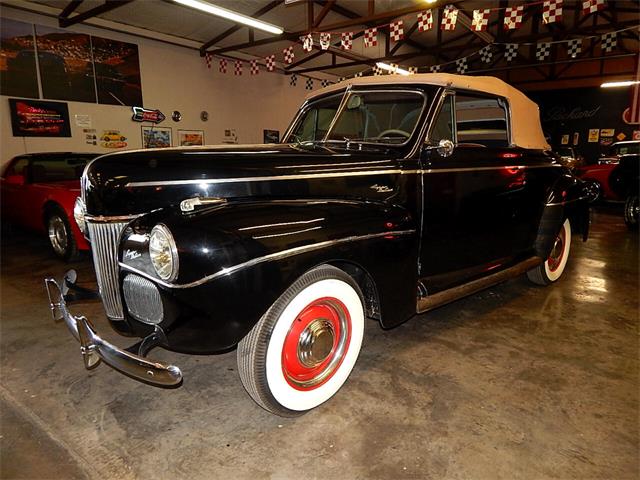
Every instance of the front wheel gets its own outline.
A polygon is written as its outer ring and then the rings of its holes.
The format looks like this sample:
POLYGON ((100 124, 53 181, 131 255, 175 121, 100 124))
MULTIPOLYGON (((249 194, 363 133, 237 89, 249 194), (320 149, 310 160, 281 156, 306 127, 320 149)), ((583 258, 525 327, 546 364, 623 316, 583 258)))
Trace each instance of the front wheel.
POLYGON ((239 344, 237 352, 238 368, 243 385, 253 400, 266 410, 281 416, 297 416, 320 405, 332 397, 346 381, 354 366, 360 351, 364 330, 364 308, 360 289, 350 276, 333 266, 321 266, 304 274, 280 297, 239 344))
POLYGON ((528 279, 537 285, 548 285, 558 280, 561 276, 565 268, 570 252, 572 234, 571 233, 571 227, 569 219, 566 219, 561 228, 555 240, 549 256, 544 262, 533 269, 527 272, 528 279))
POLYGON ((630 230, 637 230, 640 218, 640 212, 639 195, 631 195, 627 197, 625 202, 624 213, 624 219, 625 223, 630 230))
POLYGON ((54 207, 47 213, 46 220, 46 226, 50 244, 55 254, 60 258, 66 261, 74 261, 80 258, 80 254, 68 219, 64 211, 58 207, 54 207))

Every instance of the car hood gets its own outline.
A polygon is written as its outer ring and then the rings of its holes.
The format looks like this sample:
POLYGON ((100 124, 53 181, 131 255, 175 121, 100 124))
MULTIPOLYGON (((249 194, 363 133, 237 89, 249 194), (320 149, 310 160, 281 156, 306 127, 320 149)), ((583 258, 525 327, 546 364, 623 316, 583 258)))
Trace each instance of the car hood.
POLYGON ((34 183, 35 186, 51 189, 57 189, 70 191, 75 192, 80 192, 80 179, 76 180, 70 180, 54 182, 42 182, 34 183))
POLYGON ((362 150, 288 144, 267 144, 139 150, 106 155, 93 160, 85 170, 82 181, 84 198, 88 214, 108 216, 134 215, 171 205, 179 205, 182 200, 193 197, 238 198, 307 198, 343 195, 362 196, 372 191, 360 191, 353 179, 363 172, 370 174, 371 182, 377 181, 380 175, 397 173, 399 151, 385 147, 362 150))

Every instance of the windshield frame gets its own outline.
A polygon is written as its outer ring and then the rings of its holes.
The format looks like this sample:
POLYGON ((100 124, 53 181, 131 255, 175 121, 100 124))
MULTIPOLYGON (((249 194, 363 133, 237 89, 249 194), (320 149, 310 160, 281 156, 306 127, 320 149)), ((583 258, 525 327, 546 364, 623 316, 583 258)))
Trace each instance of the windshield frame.
POLYGON ((343 140, 328 139, 338 119, 346 107, 348 98, 351 94, 372 93, 409 93, 419 95, 423 101, 417 120, 409 137, 403 143, 394 143, 374 142, 362 140, 346 140, 345 144, 370 145, 377 147, 406 147, 412 140, 418 131, 425 111, 428 105, 428 96, 424 90, 416 87, 404 86, 400 88, 390 88, 386 86, 382 88, 378 88, 368 85, 364 88, 356 88, 352 85, 348 85, 343 92, 332 92, 326 96, 322 96, 307 100, 302 106, 285 134, 286 142, 292 143, 291 136, 302 118, 316 102, 325 100, 340 93, 342 96, 340 103, 323 139, 310 142, 301 142, 302 144, 307 143, 334 144, 343 140))

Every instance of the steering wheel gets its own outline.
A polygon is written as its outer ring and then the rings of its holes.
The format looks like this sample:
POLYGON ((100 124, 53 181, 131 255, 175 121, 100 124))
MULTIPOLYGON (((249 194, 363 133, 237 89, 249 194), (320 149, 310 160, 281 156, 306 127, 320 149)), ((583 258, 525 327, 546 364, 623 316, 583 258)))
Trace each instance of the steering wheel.
POLYGON ((397 129, 387 129, 389 130, 385 130, 379 134, 376 138, 382 138, 389 135, 390 134, 398 134, 408 139, 410 138, 411 134, 403 130, 397 129))

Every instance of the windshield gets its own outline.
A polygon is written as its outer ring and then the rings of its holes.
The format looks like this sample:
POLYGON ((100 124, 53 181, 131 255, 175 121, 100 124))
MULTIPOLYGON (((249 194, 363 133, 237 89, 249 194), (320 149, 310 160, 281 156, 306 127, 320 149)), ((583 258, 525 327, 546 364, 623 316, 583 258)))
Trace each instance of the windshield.
POLYGON ((614 145, 612 155, 619 155, 636 154, 640 153, 640 143, 629 143, 625 144, 614 145))
POLYGON ((405 144, 414 132, 427 98, 420 91, 349 91, 345 100, 342 93, 311 104, 298 121, 291 133, 289 141, 301 142, 348 141, 395 145, 405 144))

